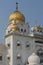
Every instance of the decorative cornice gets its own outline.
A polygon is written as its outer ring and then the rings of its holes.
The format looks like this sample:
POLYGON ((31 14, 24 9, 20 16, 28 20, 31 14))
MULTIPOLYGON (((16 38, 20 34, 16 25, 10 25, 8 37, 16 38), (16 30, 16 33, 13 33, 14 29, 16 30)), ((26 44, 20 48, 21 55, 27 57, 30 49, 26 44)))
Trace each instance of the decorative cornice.
POLYGON ((16 35, 25 37, 36 38, 43 39, 43 37, 41 36, 37 36, 33 34, 34 35, 28 34, 27 35, 15 32, 12 32, 10 33, 6 35, 5 34, 5 38, 6 38, 11 35, 16 35))

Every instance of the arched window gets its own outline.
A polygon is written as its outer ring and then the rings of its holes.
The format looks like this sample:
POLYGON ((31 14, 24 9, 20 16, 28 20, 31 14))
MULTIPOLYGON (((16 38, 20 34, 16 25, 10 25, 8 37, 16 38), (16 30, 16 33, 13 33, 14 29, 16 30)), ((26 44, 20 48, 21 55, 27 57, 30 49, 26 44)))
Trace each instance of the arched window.
POLYGON ((7 43, 7 47, 10 48, 10 43, 7 43))
POLYGON ((2 55, 0 55, 0 61, 2 61, 2 55))
POLYGON ((8 55, 7 54, 7 59, 10 60, 10 56, 8 55))
POLYGON ((23 31, 26 32, 26 29, 23 31))
POLYGON ((17 46, 20 46, 21 44, 21 43, 18 39, 17 41, 17 46))
POLYGON ((23 32, 23 29, 21 29, 21 32, 23 32))
POLYGON ((21 55, 19 54, 17 54, 17 65, 20 65, 21 63, 21 55))

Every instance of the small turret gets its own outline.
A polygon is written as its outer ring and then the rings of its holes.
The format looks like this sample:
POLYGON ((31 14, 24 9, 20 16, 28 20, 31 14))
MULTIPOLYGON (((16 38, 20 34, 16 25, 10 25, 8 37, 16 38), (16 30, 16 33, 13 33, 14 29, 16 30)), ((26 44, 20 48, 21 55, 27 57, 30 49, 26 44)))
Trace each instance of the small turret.
POLYGON ((40 64, 40 60, 39 56, 37 56, 34 52, 31 56, 30 55, 28 59, 29 65, 39 65, 40 64))

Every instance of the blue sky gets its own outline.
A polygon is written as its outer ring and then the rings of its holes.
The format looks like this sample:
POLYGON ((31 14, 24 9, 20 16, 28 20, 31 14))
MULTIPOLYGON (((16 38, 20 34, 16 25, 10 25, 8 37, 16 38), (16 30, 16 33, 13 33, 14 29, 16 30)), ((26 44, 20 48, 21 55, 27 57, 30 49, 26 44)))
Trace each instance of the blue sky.
POLYGON ((0 0, 0 43, 5 43, 4 39, 6 27, 7 22, 8 24, 10 14, 15 10, 16 6, 16 1, 18 1, 19 5, 19 9, 24 15, 26 19, 26 23, 27 21, 29 23, 31 27, 35 25, 36 22, 36 20, 38 24, 42 26, 43 26, 43 0, 0 0))

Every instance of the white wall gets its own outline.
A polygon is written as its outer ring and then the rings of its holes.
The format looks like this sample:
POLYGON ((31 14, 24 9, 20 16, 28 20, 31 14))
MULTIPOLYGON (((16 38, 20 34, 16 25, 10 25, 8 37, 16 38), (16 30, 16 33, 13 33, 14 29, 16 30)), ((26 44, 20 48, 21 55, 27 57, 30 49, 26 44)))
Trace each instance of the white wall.
POLYGON ((0 54, 2 57, 2 61, 0 61, 0 65, 7 65, 7 57, 6 56, 7 52, 7 48, 4 46, 6 45, 0 44, 0 54))

